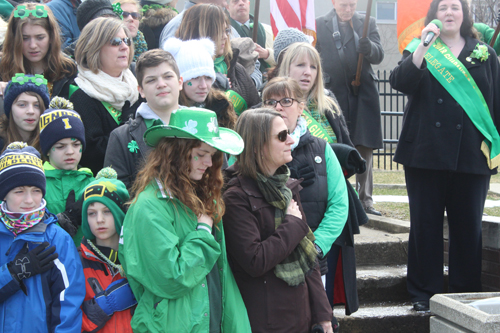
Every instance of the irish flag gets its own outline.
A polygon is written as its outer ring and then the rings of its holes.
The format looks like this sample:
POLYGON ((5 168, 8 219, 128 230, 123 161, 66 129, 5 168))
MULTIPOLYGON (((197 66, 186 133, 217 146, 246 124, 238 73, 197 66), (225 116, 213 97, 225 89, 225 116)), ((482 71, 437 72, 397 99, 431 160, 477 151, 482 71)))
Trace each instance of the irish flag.
POLYGON ((430 6, 431 0, 399 0, 397 4, 397 24, 398 46, 400 52, 402 53, 408 44, 410 42, 415 38, 419 38, 424 27, 425 17, 430 6))
POLYGON ((316 26, 315 19, 314 0, 270 0, 271 26, 275 37, 281 29, 288 28, 296 28, 304 32, 306 35, 310 36, 314 46, 316 39, 316 26))

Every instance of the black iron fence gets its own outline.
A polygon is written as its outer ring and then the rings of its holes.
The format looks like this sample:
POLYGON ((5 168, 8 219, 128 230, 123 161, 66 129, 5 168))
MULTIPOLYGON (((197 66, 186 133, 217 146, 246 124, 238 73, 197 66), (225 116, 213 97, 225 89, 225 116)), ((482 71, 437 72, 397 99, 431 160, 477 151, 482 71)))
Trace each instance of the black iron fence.
POLYGON ((382 131, 384 147, 381 149, 374 151, 374 157, 373 161, 375 169, 376 168, 387 170, 400 170, 402 166, 392 161, 393 157, 399 138, 402 126, 402 121, 403 111, 407 102, 407 97, 395 90, 390 86, 389 79, 390 72, 385 70, 383 71, 376 71, 379 78, 378 87, 380 97, 380 101, 382 121, 382 131))

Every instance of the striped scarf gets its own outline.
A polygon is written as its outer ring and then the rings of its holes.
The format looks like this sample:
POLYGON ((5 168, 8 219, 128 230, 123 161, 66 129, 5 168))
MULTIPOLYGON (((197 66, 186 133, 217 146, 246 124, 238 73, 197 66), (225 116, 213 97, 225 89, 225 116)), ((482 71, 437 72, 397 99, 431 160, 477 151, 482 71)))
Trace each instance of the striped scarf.
MULTIPOLYGON (((275 267, 274 272, 276 276, 284 281, 290 286, 297 286, 305 281, 305 277, 316 266, 317 252, 313 243, 315 239, 314 235, 310 229, 308 234, 303 238, 290 255, 275 267)), ((290 174, 289 168, 285 165, 278 169, 273 176, 267 177, 259 173, 257 175, 257 184, 266 201, 270 204, 275 207, 275 228, 279 227, 283 221, 288 207, 292 198, 292 191, 285 185, 288 179, 290 174)))

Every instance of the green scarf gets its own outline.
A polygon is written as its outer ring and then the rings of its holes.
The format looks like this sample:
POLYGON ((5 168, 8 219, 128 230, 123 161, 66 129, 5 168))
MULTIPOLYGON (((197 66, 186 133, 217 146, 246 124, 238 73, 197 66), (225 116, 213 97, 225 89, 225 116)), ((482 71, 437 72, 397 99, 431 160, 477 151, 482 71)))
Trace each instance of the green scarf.
POLYGON ((218 73, 227 74, 228 70, 228 68, 223 55, 219 57, 215 58, 214 63, 214 69, 216 73, 218 73))
MULTIPOLYGON (((485 156, 489 168, 494 169, 500 165, 500 136, 495 126, 485 99, 471 75, 467 69, 453 54, 439 37, 432 45, 424 57, 427 62, 427 67, 429 71, 436 79, 458 103, 464 110, 472 122, 485 138, 480 147, 479 147, 485 156)), ((405 49, 413 53, 420 43, 420 39, 415 39, 405 49)))
MULTIPOLYGON (((317 252, 314 246, 315 237, 310 229, 308 234, 304 237, 290 255, 275 267, 274 272, 276 276, 284 281, 290 286, 297 286, 305 281, 305 277, 316 265, 317 252)), ((278 169, 274 176, 266 177, 258 172, 257 177, 257 184, 266 201, 270 204, 275 207, 275 229, 283 222, 287 208, 291 201, 292 197, 292 191, 285 185, 290 175, 289 168, 285 165, 278 169)))

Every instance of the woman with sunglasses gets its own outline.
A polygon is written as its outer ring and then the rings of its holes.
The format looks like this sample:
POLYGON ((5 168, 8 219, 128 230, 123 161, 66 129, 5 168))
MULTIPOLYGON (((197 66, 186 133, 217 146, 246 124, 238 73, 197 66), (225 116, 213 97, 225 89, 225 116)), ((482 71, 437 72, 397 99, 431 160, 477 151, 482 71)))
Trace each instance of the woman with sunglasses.
POLYGON ((212 4, 199 4, 188 9, 185 13, 181 23, 176 33, 176 37, 184 41, 194 39, 198 39, 206 37, 210 38, 216 46, 215 51, 214 67, 216 74, 216 80, 213 87, 227 92, 237 114, 239 114, 248 108, 257 105, 260 101, 259 95, 254 82, 243 66, 236 62, 240 51, 232 50, 230 41, 231 25, 228 17, 221 6, 212 4))
MULTIPOLYGON (((305 101, 302 90, 296 80, 290 78, 276 77, 267 84, 263 92, 263 106, 275 109, 281 114, 295 142, 291 147, 293 160, 287 163, 293 178, 303 179, 301 184, 303 188, 300 192, 302 204, 308 224, 316 238, 315 243, 328 298, 332 306, 334 302, 334 284, 337 291, 343 291, 336 295, 338 299, 345 299, 346 314, 354 313, 359 307, 356 285, 356 271, 353 235, 359 232, 359 225, 368 221, 354 190, 344 175, 343 170, 333 149, 325 140, 314 136, 307 128, 307 123, 303 115, 305 111, 305 101), (341 262, 343 279, 335 281, 337 262, 340 258, 341 262)), ((355 151, 354 148, 339 144, 334 144, 335 150, 341 156, 339 147, 355 151)))
POLYGON ((226 170, 226 175, 229 180, 223 198, 226 205, 226 211, 223 219, 227 237, 226 242, 232 270, 246 306, 253 332, 310 332, 313 326, 320 325, 324 332, 332 333, 332 308, 329 304, 322 283, 314 244, 315 238, 306 222, 299 195, 300 181, 289 178, 289 170, 286 164, 292 161, 292 148, 294 141, 284 120, 278 112, 268 109, 252 109, 241 114, 236 125, 236 131, 242 136, 246 148, 237 158, 237 162, 226 170))
POLYGON ((103 166, 105 152, 111 131, 124 123, 129 117, 134 115, 137 108, 142 101, 137 90, 138 82, 129 68, 134 53, 129 31, 121 20, 101 17, 93 20, 85 26, 76 45, 75 56, 79 72, 75 81, 78 85, 79 89, 74 92, 70 99, 74 106, 74 110, 80 114, 85 128, 85 137, 87 148, 82 156, 81 163, 87 166, 96 174, 103 166))
POLYGON ((23 73, 33 75, 38 74, 43 75, 46 80, 50 95, 69 98, 70 86, 77 72, 75 63, 61 52, 61 39, 58 24, 51 10, 43 4, 25 3, 16 7, 9 18, 8 27, 3 46, 3 52, 0 64, 0 87, 0 95, 2 95, 9 80, 17 73, 23 73))
POLYGON ((134 54, 133 61, 135 62, 141 54, 148 50, 148 46, 144 37, 144 34, 139 30, 139 26, 141 18, 141 7, 138 1, 134 0, 117 0, 113 2, 113 5, 119 4, 122 11, 121 14, 126 25, 129 30, 132 40, 134 44, 134 54))

